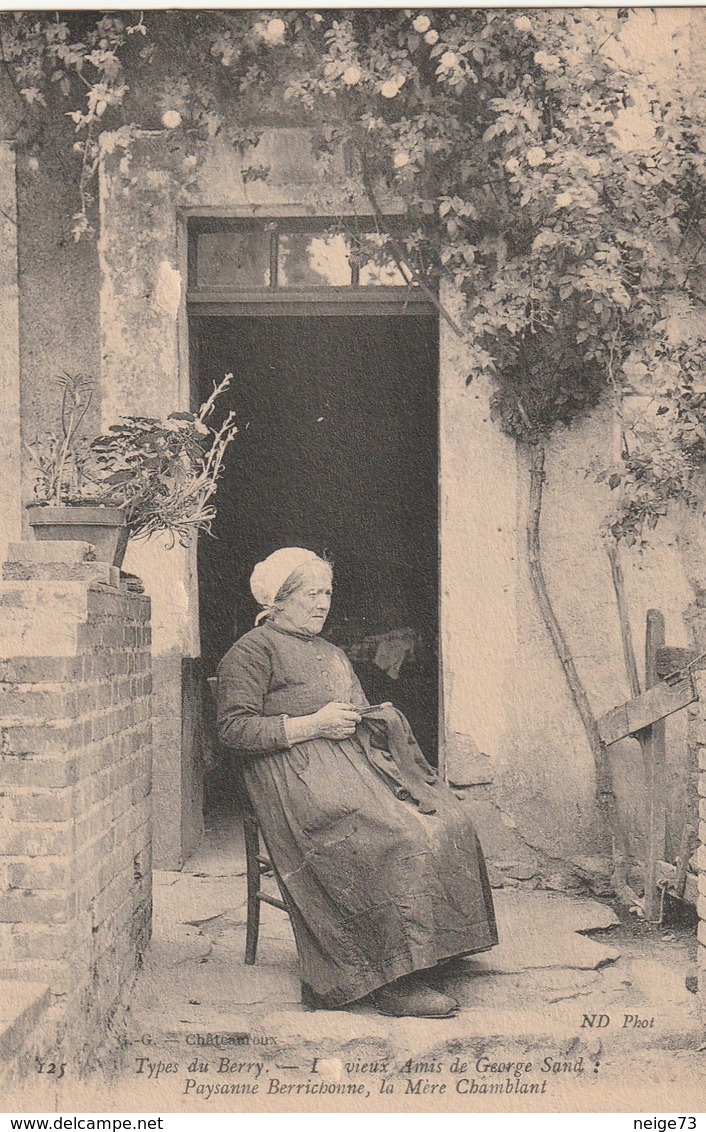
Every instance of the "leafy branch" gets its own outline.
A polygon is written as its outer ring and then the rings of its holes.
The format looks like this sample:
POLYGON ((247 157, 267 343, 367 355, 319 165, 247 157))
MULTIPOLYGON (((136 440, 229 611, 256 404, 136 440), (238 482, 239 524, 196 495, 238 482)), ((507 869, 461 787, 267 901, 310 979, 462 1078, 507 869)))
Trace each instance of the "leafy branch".
POLYGON ((78 433, 90 405, 93 380, 85 374, 65 374, 61 379, 60 437, 51 436, 27 446, 37 474, 35 493, 39 502, 61 506, 73 503, 97 503, 123 508, 131 538, 145 538, 165 530, 174 542, 187 546, 198 531, 209 532, 216 513, 212 500, 218 486, 227 449, 238 431, 233 410, 217 425, 207 423, 216 410, 218 400, 231 384, 234 375, 228 374, 212 391, 197 413, 175 412, 164 419, 128 416, 89 442, 78 433))

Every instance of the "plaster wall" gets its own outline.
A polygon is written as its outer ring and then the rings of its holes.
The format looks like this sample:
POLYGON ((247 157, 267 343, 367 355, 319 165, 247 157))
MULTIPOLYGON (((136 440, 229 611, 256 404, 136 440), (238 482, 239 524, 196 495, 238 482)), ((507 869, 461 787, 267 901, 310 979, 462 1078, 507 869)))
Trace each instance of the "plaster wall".
MULTIPOLYGON (((442 612, 444 700, 451 742, 447 764, 453 781, 473 783, 474 762, 467 753, 478 749, 491 758, 497 798, 529 844, 588 868, 609 848, 595 801, 595 771, 590 749, 531 588, 526 551, 529 481, 528 458, 489 421, 489 389, 475 384, 465 388, 462 351, 452 343, 452 330, 442 329, 442 612)), ((607 464, 613 442, 611 413, 607 406, 572 428, 558 430, 548 446, 542 522, 543 563, 551 599, 595 713, 599 716, 631 696, 624 665, 620 627, 608 558, 599 527, 612 502, 608 488, 596 482, 593 467, 607 464)), ((667 644, 690 646, 689 632, 682 616, 694 594, 675 536, 666 528, 652 535, 650 550, 621 552, 634 644, 643 677, 646 609, 659 608, 665 614, 667 644)), ((638 743, 628 739, 612 746, 609 753, 620 815, 634 856, 641 857, 644 828, 644 770, 638 743)), ((692 773, 686 741, 686 712, 668 719, 669 854, 678 847, 692 773)))
MULTIPOLYGON (((178 269, 177 218, 169 172, 152 168, 146 159, 141 186, 129 185, 114 162, 111 171, 103 165, 100 184, 101 224, 98 248, 101 274, 100 305, 102 424, 104 429, 122 415, 166 416, 171 412, 189 409, 189 373, 182 349, 178 316, 183 309, 182 282, 178 269)), ((153 786, 155 801, 154 857, 158 867, 180 867, 198 841, 202 831, 202 817, 185 795, 181 759, 182 737, 182 658, 199 656, 195 547, 187 550, 163 537, 129 543, 123 569, 140 577, 152 599, 154 696, 153 701, 153 786)))
MULTIPOLYGON (((94 434, 100 418, 100 348, 98 328, 99 274, 95 240, 88 236, 77 242, 71 237, 72 216, 79 209, 78 174, 66 152, 70 153, 71 141, 60 137, 44 147, 39 158, 18 157, 17 188, 19 295, 19 345, 21 372, 21 414, 22 440, 30 443, 47 432, 56 435, 62 394, 56 380, 64 371, 85 373, 95 378, 94 399, 84 423, 86 435, 94 434)), ((22 499, 28 503, 33 497, 34 476, 26 455, 22 462, 22 499)))
MULTIPOLYGON (((517 646, 515 603, 517 547, 515 537, 517 483, 515 446, 489 418, 490 385, 482 380, 466 386, 468 366, 463 342, 446 320, 440 321, 440 453, 441 649, 446 748, 445 769, 451 781, 461 784, 482 780, 491 768, 477 765, 479 752, 496 762, 507 727, 509 668, 517 646)), ((441 300, 452 317, 458 313, 458 302, 447 286, 441 300)))

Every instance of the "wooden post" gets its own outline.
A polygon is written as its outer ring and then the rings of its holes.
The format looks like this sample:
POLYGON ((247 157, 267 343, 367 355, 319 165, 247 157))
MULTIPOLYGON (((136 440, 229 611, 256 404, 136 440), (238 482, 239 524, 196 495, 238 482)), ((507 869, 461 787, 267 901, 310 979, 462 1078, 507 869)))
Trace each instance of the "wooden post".
MULTIPOLYGON (((695 879, 688 874, 690 839, 694 831, 687 825, 684 829, 677 866, 664 862, 666 843, 666 806, 665 789, 666 745, 665 740, 666 718, 697 700, 699 695, 692 670, 695 664, 704 660, 706 655, 695 656, 692 650, 664 645, 664 618, 659 610, 649 610, 647 614, 645 649, 645 691, 618 705, 599 718, 597 724, 601 741, 607 747, 629 736, 635 737, 640 743, 645 768, 647 801, 644 858, 644 915, 647 923, 661 923, 662 887, 668 887, 669 892, 692 903, 698 902, 695 879)), ((636 670, 628 664, 633 692, 637 684, 636 670)))
POLYGON ((624 578, 619 556, 618 544, 610 538, 607 542, 607 550, 610 563, 621 631, 624 659, 632 696, 634 699, 640 695, 641 689, 634 648, 628 607, 625 598, 625 591, 624 578))
MULTIPOLYGON (((641 744, 645 760, 647 779, 647 821, 645 859, 644 917, 647 923, 659 924, 661 902, 657 879, 658 862, 664 860, 666 837, 665 762, 666 736, 665 719, 659 719, 644 730, 641 744)), ((651 609, 647 613, 645 649, 645 689, 653 688, 659 681, 656 651, 665 645, 665 623, 663 614, 659 610, 651 609)))
POLYGON ((679 853, 677 860, 673 888, 674 895, 680 899, 684 898, 686 888, 688 867, 691 853, 691 848, 696 835, 696 829, 687 821, 684 826, 681 839, 679 853))

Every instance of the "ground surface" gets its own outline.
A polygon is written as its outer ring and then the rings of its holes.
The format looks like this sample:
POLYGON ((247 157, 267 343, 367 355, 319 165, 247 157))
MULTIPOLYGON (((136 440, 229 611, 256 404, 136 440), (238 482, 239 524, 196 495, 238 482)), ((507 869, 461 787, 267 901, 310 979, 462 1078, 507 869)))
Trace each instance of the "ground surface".
POLYGON ((124 1072, 113 1088, 153 1111, 183 1108, 187 1111, 276 1108, 341 1108, 464 1110, 526 1109, 699 1111, 706 1095, 706 1055, 697 997, 687 989, 696 949, 694 928, 670 923, 657 930, 617 916, 610 906, 584 895, 545 890, 536 875, 519 880, 494 869, 496 906, 501 942, 491 953, 452 964, 438 980, 462 1005, 457 1017, 441 1021, 384 1018, 367 1005, 333 1011, 309 1011, 301 1005, 294 943, 286 914, 264 906, 257 964, 244 966, 245 904, 244 862, 237 821, 217 825, 183 871, 155 874, 154 938, 134 1001, 124 1072), (329 1091, 344 1085, 360 1089, 356 1095, 329 1091), (158 1063, 179 1067, 167 1073, 158 1063))
POLYGON ((518 1110, 697 1112, 706 1108, 706 1041, 699 1015, 699 998, 686 987, 694 978, 695 928, 673 918, 655 930, 574 889, 569 892, 509 835, 490 862, 501 943, 489 953, 450 965, 437 979, 461 1004, 457 1016, 441 1021, 384 1018, 367 1005, 332 1011, 310 1011, 302 1006, 294 943, 287 915, 264 905, 257 964, 243 965, 246 914, 244 856, 239 822, 224 814, 183 871, 154 873, 154 936, 132 1002, 121 1070, 110 1082, 94 1076, 83 1088, 73 1083, 69 1101, 59 1087, 49 1106, 61 1111, 208 1111, 273 1110, 472 1111, 518 1110))

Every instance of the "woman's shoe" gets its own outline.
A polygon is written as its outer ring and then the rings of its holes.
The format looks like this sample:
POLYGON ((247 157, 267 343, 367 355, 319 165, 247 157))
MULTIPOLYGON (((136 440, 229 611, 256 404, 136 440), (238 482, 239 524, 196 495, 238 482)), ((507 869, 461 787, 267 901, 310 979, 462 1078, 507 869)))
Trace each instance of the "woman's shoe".
POLYGON ((423 985, 399 985, 399 983, 390 983, 371 994, 371 998, 379 1013, 394 1017, 410 1017, 443 1018, 451 1017, 459 1008, 458 1002, 450 996, 423 985))

